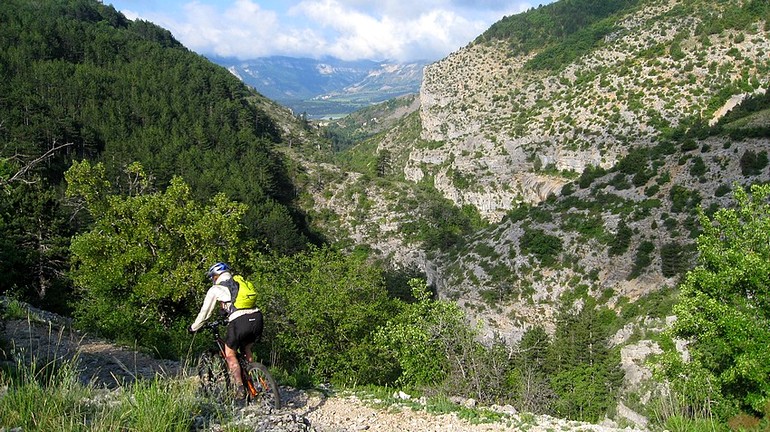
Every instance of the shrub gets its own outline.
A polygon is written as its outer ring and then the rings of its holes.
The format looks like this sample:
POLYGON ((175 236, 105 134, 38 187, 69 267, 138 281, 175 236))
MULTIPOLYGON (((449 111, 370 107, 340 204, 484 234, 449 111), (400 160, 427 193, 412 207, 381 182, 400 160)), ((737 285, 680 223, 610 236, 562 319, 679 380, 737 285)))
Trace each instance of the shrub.
POLYGON ((679 243, 671 242, 663 245, 660 250, 661 262, 661 270, 664 277, 671 277, 683 273, 689 266, 689 256, 687 253, 687 248, 679 243))
POLYGON ((707 172, 707 168, 703 160, 700 156, 698 156, 693 158, 693 162, 689 172, 693 177, 698 177, 703 175, 707 172))
POLYGON ((381 357, 385 354, 372 346, 371 338, 374 331, 398 311, 399 302, 389 299, 382 271, 367 262, 366 254, 346 255, 331 248, 311 248, 307 251, 294 256, 255 259, 250 265, 257 270, 253 282, 260 287, 258 303, 266 316, 266 338, 272 341, 271 357, 282 360, 278 366, 293 372, 304 371, 320 382, 340 378, 362 382, 373 379, 387 382, 395 372, 381 357), (371 368, 380 368, 374 374, 371 368))
POLYGON ((767 153, 763 151, 756 153, 748 149, 742 156, 740 160, 740 165, 743 176, 752 176, 759 175, 768 164, 768 158, 767 153))
POLYGON ((677 319, 672 329, 672 335, 689 341, 690 360, 685 364, 674 350, 663 363, 666 374, 677 386, 693 380, 704 384, 698 389, 717 400, 724 398, 724 403, 710 404, 724 420, 735 414, 735 407, 751 415, 763 415, 770 401, 770 352, 766 349, 770 336, 770 296, 767 289, 767 276, 770 272, 770 203, 770 185, 753 185, 750 194, 739 186, 735 187, 734 195, 738 207, 718 210, 711 219, 699 211, 703 233, 698 239, 699 262, 697 267, 689 272, 680 287, 680 300, 674 309, 677 319))
POLYGON ((522 253, 534 255, 544 266, 553 266, 556 262, 558 256, 562 250, 562 241, 558 237, 547 234, 543 231, 538 229, 526 229, 520 240, 520 246, 522 253))
POLYGON ((644 241, 638 246, 633 269, 628 277, 629 280, 638 277, 643 271, 649 267, 652 262, 652 252, 656 249, 653 243, 649 241, 644 241))
POLYGON ((450 366, 448 354, 454 351, 458 344, 468 343, 472 338, 469 328, 465 324, 464 315, 456 303, 432 300, 428 288, 423 281, 414 278, 410 283, 413 296, 417 302, 403 306, 402 311, 377 330, 372 343, 383 349, 394 361, 401 371, 397 383, 401 385, 415 385, 438 384, 447 376, 450 366))
POLYGON ((731 188, 729 185, 723 184, 719 186, 718 186, 715 191, 714 193, 716 197, 721 197, 726 195, 731 192, 731 188))
MULTIPOLYGON (((94 221, 92 229, 73 238, 70 246, 73 261, 72 278, 80 299, 76 307, 76 317, 79 324, 104 336, 131 344, 136 343, 168 357, 178 356, 187 338, 186 330, 202 301, 204 287, 201 264, 226 261, 238 267, 236 256, 243 255, 239 235, 242 230, 241 220, 246 210, 244 205, 228 201, 223 194, 217 195, 207 207, 195 201, 189 188, 180 178, 174 178, 165 192, 148 193, 138 190, 135 195, 123 197, 109 194, 111 184, 105 180, 105 172, 101 163, 92 167, 88 162, 75 163, 66 174, 69 196, 83 200, 94 221)), ((137 184, 149 185, 139 163, 128 168, 137 178, 137 184)))
POLYGON ((625 253, 629 246, 633 233, 632 231, 624 221, 620 221, 617 228, 617 232, 615 236, 610 245, 608 252, 609 256, 616 256, 625 253))

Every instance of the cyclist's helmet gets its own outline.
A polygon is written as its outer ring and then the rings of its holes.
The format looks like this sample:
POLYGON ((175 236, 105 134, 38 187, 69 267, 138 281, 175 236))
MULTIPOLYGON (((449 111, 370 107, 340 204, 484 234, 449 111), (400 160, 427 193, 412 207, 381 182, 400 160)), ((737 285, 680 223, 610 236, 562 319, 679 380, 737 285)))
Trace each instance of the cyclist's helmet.
POLYGON ((221 262, 217 262, 209 268, 208 273, 207 271, 207 276, 210 280, 214 280, 214 278, 222 273, 230 271, 230 267, 225 263, 221 262))

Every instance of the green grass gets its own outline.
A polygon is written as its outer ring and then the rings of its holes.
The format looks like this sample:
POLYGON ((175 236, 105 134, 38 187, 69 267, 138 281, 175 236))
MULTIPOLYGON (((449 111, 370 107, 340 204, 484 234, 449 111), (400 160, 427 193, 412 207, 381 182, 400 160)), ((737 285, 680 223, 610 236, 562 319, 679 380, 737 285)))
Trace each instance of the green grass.
MULTIPOLYGON (((67 359, 31 355, 32 350, 12 343, 5 343, 6 350, 2 352, 8 360, 0 368, 0 430, 50 431, 146 431, 189 432, 197 422, 225 424, 232 418, 232 412, 221 404, 205 399, 199 394, 197 381, 185 375, 170 377, 159 376, 152 380, 139 380, 114 389, 107 389, 94 382, 82 383, 78 358, 67 359)), ((3 317, 19 316, 26 317, 27 311, 23 308, 17 308, 12 304, 3 310, 3 317)), ((49 337, 56 337, 54 332, 49 337)))
POLYGON ((23 303, 18 300, 13 298, 6 297, 1 300, 0 306, 0 315, 2 315, 3 319, 27 319, 29 314, 28 310, 23 303))
POLYGON ((102 389, 93 384, 80 383, 75 360, 60 362, 37 359, 28 365, 20 362, 0 370, 0 387, 3 393, 0 399, 0 428, 28 430, 63 431, 111 431, 122 430, 184 432, 190 431, 196 414, 202 414, 201 405, 192 380, 159 378, 151 381, 138 381, 131 385, 112 391, 102 389))
POLYGON ((427 399, 425 409, 428 412, 437 415, 452 413, 456 414, 458 418, 465 420, 472 424, 478 424, 500 422, 507 416, 505 414, 482 408, 473 408, 460 405, 448 399, 446 396, 440 395, 427 399))

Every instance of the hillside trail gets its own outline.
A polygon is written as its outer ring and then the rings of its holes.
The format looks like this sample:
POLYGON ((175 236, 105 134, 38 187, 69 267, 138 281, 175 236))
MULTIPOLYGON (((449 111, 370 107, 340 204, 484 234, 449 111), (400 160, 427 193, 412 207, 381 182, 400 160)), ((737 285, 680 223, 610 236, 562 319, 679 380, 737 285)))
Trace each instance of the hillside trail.
MULTIPOLYGON (((254 431, 292 432, 296 431, 337 432, 377 431, 388 432, 452 432, 456 431, 489 432, 527 431, 532 432, 560 431, 565 432, 577 431, 610 432, 640 430, 575 422, 550 417, 516 413, 512 407, 493 407, 498 411, 505 414, 501 420, 495 423, 472 424, 453 413, 437 415, 429 413, 424 409, 414 409, 415 404, 393 404, 384 407, 376 401, 364 400, 355 394, 297 390, 282 386, 283 408, 268 415, 254 411, 254 407, 234 408, 233 423, 254 431)), ((25 359, 35 358, 36 362, 64 361, 76 358, 81 382, 99 387, 116 388, 138 379, 152 379, 157 376, 175 377, 184 376, 184 365, 176 361, 160 360, 144 353, 118 346, 72 329, 69 320, 44 312, 35 319, 12 319, 3 321, 0 331, 0 340, 6 341, 1 348, 25 359)), ((229 429, 229 425, 206 425, 204 430, 216 431, 229 429)))

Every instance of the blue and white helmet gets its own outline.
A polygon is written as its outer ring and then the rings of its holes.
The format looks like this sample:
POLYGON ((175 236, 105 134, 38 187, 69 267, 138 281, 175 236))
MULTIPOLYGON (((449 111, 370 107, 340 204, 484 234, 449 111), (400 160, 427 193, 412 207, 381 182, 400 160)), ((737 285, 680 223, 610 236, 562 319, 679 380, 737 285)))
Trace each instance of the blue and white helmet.
POLYGON ((217 262, 209 268, 208 273, 207 271, 207 276, 210 280, 214 280, 215 277, 225 272, 230 272, 230 267, 225 263, 221 262, 217 262))

